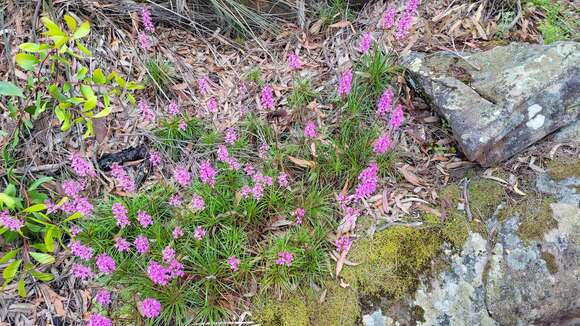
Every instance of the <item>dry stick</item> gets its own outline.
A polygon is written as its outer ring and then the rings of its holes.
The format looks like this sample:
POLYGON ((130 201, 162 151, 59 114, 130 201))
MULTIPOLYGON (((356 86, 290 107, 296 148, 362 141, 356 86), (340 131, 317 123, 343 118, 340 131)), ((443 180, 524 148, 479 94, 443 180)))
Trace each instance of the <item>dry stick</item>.
POLYGON ((510 24, 507 29, 508 31, 512 29, 515 26, 522 16, 522 11, 521 0, 517 0, 517 3, 518 13, 514 19, 510 24))
MULTIPOLYGON (((63 166, 64 166, 64 163, 58 163, 54 164, 48 164, 37 166, 26 168, 25 169, 19 168, 13 170, 13 172, 19 174, 34 173, 48 171, 55 171, 59 169, 63 166)), ((9 173, 5 171, 2 172, 0 172, 0 177, 4 177, 9 173)))
POLYGON ((39 12, 40 12, 40 8, 43 0, 37 0, 37 2, 34 13, 32 19, 32 25, 31 29, 32 37, 33 42, 36 42, 37 38, 36 34, 36 30, 39 12))
POLYGON ((470 180, 470 179, 465 178, 464 180, 463 195, 465 203, 465 207, 467 215, 470 221, 473 220, 473 216, 471 210, 470 211, 469 199, 469 195, 468 188, 470 180))

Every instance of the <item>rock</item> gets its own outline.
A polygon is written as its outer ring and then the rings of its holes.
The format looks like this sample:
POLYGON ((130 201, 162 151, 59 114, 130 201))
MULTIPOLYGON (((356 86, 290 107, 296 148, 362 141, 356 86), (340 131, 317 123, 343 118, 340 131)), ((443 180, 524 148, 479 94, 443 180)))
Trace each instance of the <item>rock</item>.
POLYGON ((423 308, 424 325, 571 325, 576 323, 580 309, 580 202, 576 196, 576 184, 570 185, 578 178, 569 178, 559 181, 551 180, 548 175, 542 175, 538 180, 537 185, 540 191, 547 191, 556 195, 558 201, 550 204, 552 216, 557 222, 557 227, 543 231, 543 236, 535 240, 524 240, 518 236, 521 232, 520 227, 525 217, 516 213, 497 225, 496 236, 486 240, 479 233, 472 233, 464 244, 461 253, 451 256, 451 268, 441 272, 432 279, 424 279, 415 296, 415 304, 423 308))
POLYGON ((393 320, 387 316, 384 316, 380 308, 372 313, 363 316, 363 325, 366 326, 389 326, 393 325, 393 320))
POLYGON ((578 119, 579 111, 577 106, 580 99, 580 42, 558 42, 550 45, 538 45, 515 43, 483 52, 457 55, 447 52, 441 52, 428 55, 420 53, 412 53, 403 59, 403 64, 410 70, 412 79, 417 89, 436 110, 448 121, 460 147, 468 159, 479 162, 482 166, 492 166, 510 157, 546 136, 578 119))

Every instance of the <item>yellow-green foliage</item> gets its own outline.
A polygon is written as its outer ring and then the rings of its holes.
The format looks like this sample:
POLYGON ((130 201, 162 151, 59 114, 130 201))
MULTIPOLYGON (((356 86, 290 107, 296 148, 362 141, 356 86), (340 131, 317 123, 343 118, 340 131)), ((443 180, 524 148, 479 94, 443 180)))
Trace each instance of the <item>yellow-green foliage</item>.
POLYGON ((254 300, 254 306, 253 319, 262 325, 267 326, 304 326, 308 325, 327 326, 352 326, 356 325, 361 313, 356 289, 352 287, 342 288, 338 285, 336 280, 328 280, 325 285, 327 292, 323 302, 320 303, 320 293, 316 294, 312 290, 308 289, 302 293, 280 301, 266 294, 261 295, 254 300))
POLYGON ((513 208, 514 213, 517 212, 520 217, 521 224, 520 225, 517 232, 520 237, 524 240, 530 241, 533 240, 539 240, 543 238, 544 233, 553 228, 557 227, 558 223, 553 217, 553 213, 550 204, 554 202, 553 198, 548 197, 542 199, 536 198, 536 200, 532 199, 527 200, 513 208))
POLYGON ((416 289, 419 275, 431 267, 431 262, 439 253, 444 242, 449 242, 458 247, 466 240, 468 231, 468 224, 462 216, 458 215, 454 216, 443 223, 433 216, 427 215, 425 219, 425 225, 421 228, 414 228, 402 226, 395 226, 376 234, 373 239, 362 239, 356 242, 349 256, 350 260, 361 264, 355 267, 346 267, 343 275, 349 283, 357 285, 364 295, 388 295, 394 299, 400 298, 416 289))
POLYGON ((495 210, 500 204, 504 196, 505 192, 502 185, 495 181, 487 179, 472 179, 469 185, 469 201, 470 209, 473 215, 474 219, 484 220, 490 218, 493 214, 495 210))
POLYGON ((559 181, 572 177, 580 178, 580 160, 572 160, 570 161, 552 161, 548 166, 548 173, 554 180, 559 181))
POLYGON ((554 255, 544 250, 541 254, 542 259, 546 262, 546 266, 550 273, 554 274, 558 272, 558 268, 555 257, 554 255))

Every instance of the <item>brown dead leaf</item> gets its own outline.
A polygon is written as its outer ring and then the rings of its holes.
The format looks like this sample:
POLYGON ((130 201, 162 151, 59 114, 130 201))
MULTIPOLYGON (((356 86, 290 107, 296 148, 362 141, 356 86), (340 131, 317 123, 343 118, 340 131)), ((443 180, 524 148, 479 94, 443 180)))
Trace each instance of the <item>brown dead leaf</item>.
POLYGON ((40 289, 50 301, 50 302, 46 304, 51 304, 54 308, 54 312, 57 316, 62 317, 66 316, 65 315, 64 305, 63 305, 62 301, 64 298, 59 295, 46 284, 40 284, 39 287, 40 289))
POLYGON ((313 167, 317 164, 313 161, 311 161, 298 158, 288 155, 288 159, 293 163, 301 167, 313 167))
POLYGON ((423 186, 424 183, 423 180, 410 170, 413 169, 407 164, 406 164, 399 168, 398 169, 399 171, 404 177, 408 182, 416 186, 423 186))

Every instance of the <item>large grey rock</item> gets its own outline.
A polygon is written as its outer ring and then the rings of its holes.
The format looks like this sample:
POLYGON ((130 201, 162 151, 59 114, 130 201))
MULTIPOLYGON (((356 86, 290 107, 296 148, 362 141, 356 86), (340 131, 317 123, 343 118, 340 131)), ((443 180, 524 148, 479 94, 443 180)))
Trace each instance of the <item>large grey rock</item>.
POLYGON ((435 53, 428 55, 420 53, 412 53, 403 59, 404 64, 409 70, 417 88, 438 112, 448 121, 461 149, 470 160, 479 162, 482 166, 491 166, 516 154, 520 151, 558 129, 578 119, 580 100, 580 44, 576 42, 558 42, 547 46, 516 43, 486 51, 470 54, 435 53))

